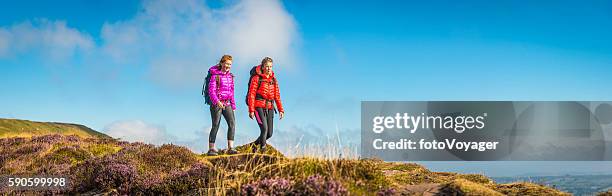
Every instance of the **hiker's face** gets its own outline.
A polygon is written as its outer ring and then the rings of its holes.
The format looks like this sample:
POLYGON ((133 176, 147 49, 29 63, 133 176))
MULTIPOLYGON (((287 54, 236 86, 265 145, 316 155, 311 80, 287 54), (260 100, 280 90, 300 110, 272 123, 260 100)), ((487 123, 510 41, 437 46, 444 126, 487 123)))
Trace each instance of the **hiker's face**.
POLYGON ((266 63, 263 67, 263 72, 267 74, 271 73, 272 69, 272 63, 270 62, 266 62, 266 63))
POLYGON ((232 61, 230 60, 226 60, 225 62, 221 64, 221 70, 225 72, 230 70, 230 69, 232 65, 232 61))

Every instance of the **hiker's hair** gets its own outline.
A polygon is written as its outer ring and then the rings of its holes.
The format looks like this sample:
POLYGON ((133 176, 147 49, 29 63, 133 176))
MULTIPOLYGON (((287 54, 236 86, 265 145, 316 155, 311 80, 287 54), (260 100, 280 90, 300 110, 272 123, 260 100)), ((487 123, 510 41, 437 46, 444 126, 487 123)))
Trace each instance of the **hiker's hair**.
POLYGON ((221 64, 229 60, 232 60, 232 56, 230 55, 226 55, 228 54, 224 55, 223 55, 220 60, 219 63, 220 64, 221 64))
POLYGON ((261 63, 261 65, 264 65, 268 62, 272 63, 273 62, 272 58, 268 57, 264 57, 261 63))

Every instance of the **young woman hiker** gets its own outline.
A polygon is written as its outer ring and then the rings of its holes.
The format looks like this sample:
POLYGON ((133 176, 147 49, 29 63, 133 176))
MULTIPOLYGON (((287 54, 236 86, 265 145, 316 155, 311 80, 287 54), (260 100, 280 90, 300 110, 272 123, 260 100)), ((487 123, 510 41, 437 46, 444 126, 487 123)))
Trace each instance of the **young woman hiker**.
POLYGON ((260 152, 265 151, 266 144, 266 140, 272 136, 273 128, 273 118, 277 110, 274 106, 275 103, 281 120, 284 116, 284 110, 282 106, 278 84, 278 82, 272 70, 273 60, 269 57, 265 57, 260 64, 251 69, 251 77, 249 83, 249 88, 247 96, 247 103, 249 111, 249 117, 256 120, 260 129, 260 135, 255 143, 260 146, 259 147, 260 152))
POLYGON ((218 64, 210 67, 206 81, 207 86, 205 88, 206 92, 208 96, 206 100, 210 106, 210 110, 212 122, 209 138, 209 150, 207 154, 210 156, 214 156, 218 154, 218 152, 215 146, 216 135, 219 128, 220 121, 222 115, 228 126, 227 136, 228 146, 227 154, 235 154, 238 152, 233 148, 235 128, 235 118, 234 113, 236 106, 234 96, 234 77, 230 70, 232 63, 232 56, 228 55, 224 55, 218 64))

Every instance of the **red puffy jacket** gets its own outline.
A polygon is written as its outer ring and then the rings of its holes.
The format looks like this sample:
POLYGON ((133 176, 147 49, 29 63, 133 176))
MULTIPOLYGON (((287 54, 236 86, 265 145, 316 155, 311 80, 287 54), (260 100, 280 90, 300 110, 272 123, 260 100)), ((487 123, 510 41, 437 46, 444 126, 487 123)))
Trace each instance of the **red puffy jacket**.
POLYGON ((255 112, 255 108, 274 109, 273 102, 275 103, 279 112, 284 112, 280 98, 280 94, 278 84, 273 72, 269 75, 263 74, 261 70, 261 66, 256 66, 256 74, 252 77, 250 82, 248 98, 247 99, 249 108, 249 112, 255 112))

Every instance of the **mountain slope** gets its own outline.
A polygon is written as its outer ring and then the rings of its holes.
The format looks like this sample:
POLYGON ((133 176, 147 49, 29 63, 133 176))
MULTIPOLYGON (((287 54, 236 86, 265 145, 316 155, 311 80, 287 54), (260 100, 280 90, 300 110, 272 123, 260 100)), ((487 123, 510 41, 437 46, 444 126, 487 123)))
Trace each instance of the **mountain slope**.
POLYGON ((12 119, 6 119, 0 118, 0 138, 15 137, 29 137, 33 136, 53 134, 70 135, 76 135, 85 138, 95 137, 100 138, 110 138, 109 136, 82 125, 76 124, 63 123, 53 122, 38 122, 26 120, 12 119))

